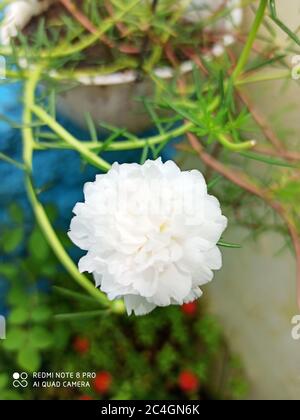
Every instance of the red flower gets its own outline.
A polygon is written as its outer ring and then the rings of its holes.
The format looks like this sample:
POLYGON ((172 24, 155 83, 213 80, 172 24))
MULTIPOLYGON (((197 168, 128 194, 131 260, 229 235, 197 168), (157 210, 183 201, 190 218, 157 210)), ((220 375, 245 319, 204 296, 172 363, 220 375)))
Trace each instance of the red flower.
POLYGON ((178 381, 180 389, 184 392, 194 392, 198 390, 200 385, 199 382, 198 378, 193 372, 189 371, 185 370, 187 371, 182 371, 179 376, 179 380, 178 381))
POLYGON ((91 396, 87 395, 83 395, 79 397, 78 400, 93 400, 93 398, 91 396))
POLYGON ((85 337, 82 337, 78 336, 73 340, 73 344, 72 345, 75 352, 82 354, 86 353, 89 349, 90 348, 90 344, 89 340, 85 337))
POLYGON ((112 381, 112 377, 110 373, 105 371, 100 371, 102 372, 98 372, 93 382, 93 387, 96 392, 100 394, 104 394, 108 392, 110 388, 112 381))
POLYGON ((184 314, 192 316, 196 314, 197 310, 197 303, 195 302, 189 302, 191 303, 186 303, 181 306, 181 309, 184 314))

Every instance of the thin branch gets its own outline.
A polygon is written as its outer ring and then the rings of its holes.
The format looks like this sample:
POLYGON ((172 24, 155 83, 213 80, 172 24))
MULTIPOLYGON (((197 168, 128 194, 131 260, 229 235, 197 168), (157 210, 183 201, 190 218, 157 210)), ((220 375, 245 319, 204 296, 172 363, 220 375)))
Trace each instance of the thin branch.
POLYGON ((251 100, 246 93, 238 89, 237 88, 237 93, 243 102, 247 107, 251 113, 255 121, 259 126, 265 136, 279 153, 280 153, 281 157, 285 152, 284 146, 271 127, 268 122, 259 112, 255 107, 251 100))
POLYGON ((285 159, 289 161, 294 162, 300 161, 300 152, 295 151, 283 150, 280 152, 276 151, 276 150, 261 146, 257 145, 258 146, 255 146, 253 150, 257 152, 262 154, 285 159))
MULTIPOLYGON (((120 42, 118 46, 114 44, 114 48, 120 49, 119 50, 119 51, 127 54, 138 54, 141 52, 141 48, 131 44, 125 43, 120 42)), ((119 21, 120 22, 116 22, 116 27, 120 33, 121 37, 125 39, 128 35, 128 30, 123 22, 119 21)), ((110 17, 113 17, 115 13, 114 10, 113 6, 110 1, 106 1, 105 0, 104 5, 110 17)))
POLYGON ((242 172, 234 170, 225 166, 213 157, 205 152, 197 137, 193 133, 188 133, 187 136, 191 146, 205 164, 238 186, 250 193, 262 199, 280 215, 282 219, 286 224, 288 228, 293 244, 295 250, 296 258, 297 284, 297 300, 298 306, 300 309, 300 238, 296 228, 293 222, 282 205, 273 199, 268 192, 262 189, 256 185, 246 176, 242 172))
MULTIPOLYGON (((73 0, 59 0, 63 5, 70 13, 74 18, 76 20, 86 29, 91 33, 93 34, 97 34, 98 30, 94 25, 88 18, 86 15, 84 15, 72 1, 73 0)), ((102 42, 111 48, 115 47, 114 46, 114 43, 105 36, 103 34, 100 38, 102 42)))

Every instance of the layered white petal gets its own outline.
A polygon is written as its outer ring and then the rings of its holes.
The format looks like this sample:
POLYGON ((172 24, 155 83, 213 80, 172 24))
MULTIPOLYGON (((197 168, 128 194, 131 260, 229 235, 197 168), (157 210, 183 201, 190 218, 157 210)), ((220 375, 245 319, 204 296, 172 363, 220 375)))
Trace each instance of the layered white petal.
POLYGON ((129 314, 133 312, 138 315, 148 313, 156 307, 189 302, 201 296, 200 286, 212 280, 213 270, 221 269, 222 259, 217 243, 227 224, 227 219, 222 215, 219 202, 215 197, 208 195, 205 180, 199 171, 181 171, 175 163, 170 161, 164 163, 159 159, 155 161, 146 161, 144 165, 132 164, 114 164, 107 174, 97 176, 95 181, 87 183, 84 188, 85 202, 76 204, 69 234, 72 241, 88 253, 79 261, 79 270, 93 273, 96 284, 111 300, 123 297, 129 314))
POLYGON ((155 304, 150 303, 144 298, 140 296, 132 295, 128 295, 124 297, 124 300, 128 315, 130 316, 133 311, 136 315, 145 315, 152 311, 156 306, 155 304))

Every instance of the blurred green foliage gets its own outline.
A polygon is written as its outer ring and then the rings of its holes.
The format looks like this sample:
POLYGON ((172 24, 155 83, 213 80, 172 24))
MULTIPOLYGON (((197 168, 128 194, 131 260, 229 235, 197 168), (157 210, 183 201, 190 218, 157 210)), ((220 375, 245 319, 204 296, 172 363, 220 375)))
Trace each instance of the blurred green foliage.
MULTIPOLYGON (((157 309, 152 314, 142 317, 129 317, 98 310, 97 302, 74 288, 73 282, 58 264, 38 227, 34 227, 29 234, 25 231, 22 211, 14 204, 9 210, 11 221, 4 229, 0 244, 2 254, 6 258, 0 264, 0 276, 5 278, 10 284, 7 302, 10 309, 7 321, 7 339, 0 342, 0 399, 79 399, 83 394, 95 399, 101 398, 124 399, 150 399, 229 398, 242 397, 247 388, 240 366, 232 365, 226 356, 226 368, 222 365, 226 348, 219 325, 213 317, 203 314, 201 307, 195 306, 195 314, 187 314, 179 307, 157 309), (34 388, 14 389, 12 385, 12 372, 32 372, 40 370, 50 372, 70 371, 75 372, 108 372, 113 380, 107 392, 100 393, 92 386, 86 389, 34 388), (183 370, 193 372, 199 380, 200 388, 196 392, 185 393, 179 388, 178 377, 183 370), (88 348, 80 350, 73 344, 76 337, 88 344, 88 348), (224 368, 227 373, 224 381, 224 368), (87 314, 82 317, 75 314, 87 314), (48 281, 50 286, 45 290, 48 281)), ((55 219, 54 209, 48 208, 48 214, 55 219)), ((69 241, 60 234, 66 245, 69 241)))

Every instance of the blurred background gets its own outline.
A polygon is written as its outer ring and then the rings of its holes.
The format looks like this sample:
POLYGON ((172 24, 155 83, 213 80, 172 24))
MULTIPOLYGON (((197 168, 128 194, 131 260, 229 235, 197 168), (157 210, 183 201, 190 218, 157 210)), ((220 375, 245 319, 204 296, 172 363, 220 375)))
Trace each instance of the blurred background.
MULTIPOLYGON (((232 242, 242 244, 241 250, 224 250, 224 266, 212 283, 205 287, 205 298, 197 302, 176 307, 158 309, 146 317, 129 317, 119 314, 102 313, 93 300, 74 288, 72 281, 59 264, 34 220, 24 192, 22 171, 6 162, 0 160, 0 232, 0 314, 6 316, 8 324, 7 340, 0 340, 0 399, 7 399, 205 399, 300 399, 300 342, 291 338, 291 318, 299 312, 295 302, 295 259, 280 234, 265 232, 258 236, 250 235, 248 229, 233 225, 229 229, 228 236, 232 242), (68 389, 54 388, 17 390, 12 387, 11 373, 21 371, 87 371, 96 373, 90 387, 68 389)), ((97 170, 83 164, 75 151, 37 153, 34 163, 35 184, 41 189, 43 203, 60 239, 75 261, 81 256, 65 236, 75 203, 82 200, 82 184, 93 178, 97 170)), ((300 102, 299 83, 276 82, 263 82, 246 90, 256 107, 261 110, 288 144, 297 148, 300 128, 298 115, 300 102)), ((21 145, 19 124, 22 107, 20 95, 21 83, 0 84, 0 151, 19 161, 21 154, 21 145)), ((300 4, 298 0, 277 0, 278 13, 287 25, 296 32, 299 26, 300 4)), ((178 161, 182 166, 202 168, 197 158, 187 158, 175 148, 179 138, 160 152, 165 160, 171 158, 178 161)), ((77 126, 71 118, 58 114, 58 121, 79 139, 86 139, 88 132, 77 126)), ((130 151, 104 155, 108 161, 131 162, 140 161, 140 152, 130 151)), ((243 28, 248 28, 253 18, 251 10, 245 9, 243 28)), ((286 35, 278 29, 276 44, 285 43, 286 35)), ((155 131, 151 129, 142 134, 146 136, 155 131)))
MULTIPOLYGON (((208 286, 210 294, 210 306, 212 313, 217 314, 223 325, 232 349, 242 356, 249 380, 252 385, 249 396, 253 398, 280 399, 300 399, 300 361, 299 342, 291 339, 291 321, 293 316, 299 313, 294 297, 296 264, 292 253, 287 249, 281 236, 273 232, 266 232, 261 236, 250 239, 246 230, 233 227, 232 236, 238 241, 242 238, 249 238, 238 256, 226 251, 224 269, 218 275, 218 280, 208 286)), ((277 81, 262 83, 247 90, 255 105, 267 118, 286 142, 299 150, 299 117, 300 97, 299 84, 277 81)), ((299 27, 300 3, 296 0, 277 2, 278 13, 286 24, 297 33, 299 27)), ((276 34, 276 43, 279 49, 286 41, 286 35, 279 29, 276 34)), ((249 14, 245 20, 249 26, 249 14)), ((261 165, 256 165, 259 171, 261 165)))

